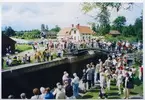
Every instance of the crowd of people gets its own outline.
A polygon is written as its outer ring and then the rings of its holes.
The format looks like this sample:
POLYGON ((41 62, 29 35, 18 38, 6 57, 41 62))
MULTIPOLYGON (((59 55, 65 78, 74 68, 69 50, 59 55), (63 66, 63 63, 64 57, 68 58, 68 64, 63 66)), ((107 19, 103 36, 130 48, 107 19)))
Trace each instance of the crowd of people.
MULTIPOLYGON (((76 73, 73 74, 73 78, 70 77, 68 72, 64 71, 62 78, 62 82, 58 82, 56 85, 56 88, 52 89, 48 88, 50 87, 44 88, 45 87, 40 87, 40 91, 38 88, 33 89, 33 94, 35 95, 30 98, 33 99, 74 99, 79 97, 79 91, 80 89, 86 92, 93 88, 96 85, 94 84, 99 84, 100 91, 99 92, 99 98, 103 99, 108 97, 108 95, 106 91, 111 91, 111 83, 115 83, 117 88, 118 88, 118 94, 124 94, 124 99, 129 99, 131 89, 133 89, 136 82, 135 83, 137 76, 142 83, 143 79, 143 67, 142 65, 138 68, 133 65, 132 66, 128 66, 126 55, 122 54, 121 55, 113 54, 111 56, 109 55, 108 57, 104 62, 100 59, 94 63, 92 61, 90 64, 86 64, 86 66, 83 70, 83 74, 81 78, 78 77, 76 73), (121 85, 122 87, 123 85, 123 93, 122 90, 121 85), (41 91, 41 95, 40 93, 41 91)), ((25 99, 27 98, 25 93, 23 93, 19 95, 21 99, 25 99)), ((8 96, 9 99, 14 98, 13 94, 8 96)))
POLYGON ((128 42, 129 41, 121 41, 121 40, 117 42, 104 41, 93 39, 91 40, 82 40, 75 43, 73 43, 70 41, 63 41, 65 40, 54 42, 51 41, 47 42, 37 43, 37 42, 33 44, 33 48, 34 52, 33 53, 27 52, 29 53, 20 56, 18 55, 13 57, 13 58, 9 56, 5 59, 1 60, 4 62, 5 61, 7 66, 11 66, 23 64, 30 63, 32 63, 32 59, 36 60, 33 62, 39 62, 52 60, 54 59, 54 55, 56 55, 58 57, 62 57, 65 51, 66 51, 70 52, 72 49, 89 48, 97 48, 104 49, 115 52, 121 52, 123 51, 130 52, 134 50, 139 50, 143 49, 143 46, 141 42, 139 42, 136 45, 128 42), (45 50, 40 50, 40 45, 41 43, 44 48, 45 46, 45 50))
POLYGON ((83 79, 84 89, 85 91, 89 89, 94 86, 94 82, 99 83, 100 83, 100 89, 99 96, 102 100, 102 98, 107 98, 107 93, 105 92, 106 88, 109 92, 111 89, 111 83, 116 83, 116 85, 118 89, 118 94, 122 94, 122 91, 121 86, 123 86, 124 99, 129 99, 130 94, 130 90, 134 88, 134 84, 135 86, 137 79, 137 75, 140 81, 143 81, 143 66, 141 65, 137 71, 137 68, 133 66, 130 66, 129 68, 127 61, 126 56, 122 54, 122 55, 119 56, 115 55, 116 56, 112 55, 110 58, 110 55, 104 63, 101 59, 99 59, 99 63, 95 65, 92 63, 86 65, 86 69, 83 70, 83 79), (136 72, 139 71, 139 75, 136 74, 138 73, 136 72), (88 83, 88 88, 87 86, 88 83))
MULTIPOLYGON (((64 70, 64 75, 62 77, 62 82, 58 82, 56 85, 56 88, 52 89, 48 88, 50 87, 43 88, 45 87, 40 87, 40 91, 38 88, 34 88, 33 90, 33 94, 35 94, 29 99, 74 99, 78 97, 79 95, 79 82, 80 80, 76 73, 73 74, 73 76, 74 78, 69 77, 69 74, 65 71, 64 70)), ((21 93, 20 96, 21 99, 28 99, 25 93, 21 93)), ((8 98, 10 99, 14 99, 14 95, 9 95, 8 98)))

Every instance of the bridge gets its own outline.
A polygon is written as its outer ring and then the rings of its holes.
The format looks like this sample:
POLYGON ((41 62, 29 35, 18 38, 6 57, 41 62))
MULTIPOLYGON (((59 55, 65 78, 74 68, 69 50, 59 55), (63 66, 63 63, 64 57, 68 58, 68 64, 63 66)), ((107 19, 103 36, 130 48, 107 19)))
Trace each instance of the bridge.
POLYGON ((100 52, 107 53, 107 54, 114 53, 114 52, 104 49, 98 48, 82 48, 80 49, 71 49, 70 52, 63 54, 66 55, 70 55, 74 56, 81 55, 88 53, 88 51, 100 52))

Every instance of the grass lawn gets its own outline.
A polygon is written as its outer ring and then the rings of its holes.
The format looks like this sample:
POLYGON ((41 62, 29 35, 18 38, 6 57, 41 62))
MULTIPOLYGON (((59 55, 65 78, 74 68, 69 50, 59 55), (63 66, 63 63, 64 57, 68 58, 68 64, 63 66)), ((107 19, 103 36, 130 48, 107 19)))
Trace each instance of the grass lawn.
MULTIPOLYGON (((117 86, 114 85, 116 84, 112 84, 111 86, 111 90, 109 91, 108 92, 106 88, 106 92, 108 96, 107 100, 108 99, 121 99, 124 97, 123 94, 124 96, 123 91, 123 87, 122 90, 122 94, 120 95, 118 94, 118 90, 117 86)), ((81 99, 98 99, 99 95, 99 90, 101 89, 97 88, 94 88, 96 89, 92 89, 84 95, 81 99)), ((130 96, 139 95, 143 95, 143 84, 139 85, 141 86, 137 86, 135 85, 134 89, 131 90, 130 96)))
POLYGON ((17 44, 16 46, 16 50, 19 52, 21 52, 32 49, 32 46, 31 45, 23 44, 19 45, 21 44, 17 44))

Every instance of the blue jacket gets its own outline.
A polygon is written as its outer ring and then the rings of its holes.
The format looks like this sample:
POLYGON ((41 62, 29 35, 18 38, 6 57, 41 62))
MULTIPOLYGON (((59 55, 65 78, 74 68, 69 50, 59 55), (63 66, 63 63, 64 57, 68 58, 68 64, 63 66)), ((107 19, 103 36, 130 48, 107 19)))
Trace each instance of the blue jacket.
POLYGON ((45 99, 54 99, 54 95, 50 92, 45 95, 45 99))

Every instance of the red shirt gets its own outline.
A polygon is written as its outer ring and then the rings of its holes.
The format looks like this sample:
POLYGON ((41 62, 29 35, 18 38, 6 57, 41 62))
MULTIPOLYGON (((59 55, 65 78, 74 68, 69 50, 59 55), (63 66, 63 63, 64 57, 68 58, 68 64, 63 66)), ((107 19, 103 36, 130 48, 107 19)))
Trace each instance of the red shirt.
POLYGON ((141 73, 143 73, 143 67, 140 68, 141 73))
POLYGON ((119 70, 123 70, 123 66, 121 66, 120 65, 119 70))

